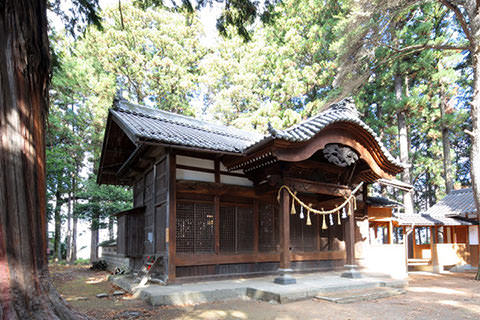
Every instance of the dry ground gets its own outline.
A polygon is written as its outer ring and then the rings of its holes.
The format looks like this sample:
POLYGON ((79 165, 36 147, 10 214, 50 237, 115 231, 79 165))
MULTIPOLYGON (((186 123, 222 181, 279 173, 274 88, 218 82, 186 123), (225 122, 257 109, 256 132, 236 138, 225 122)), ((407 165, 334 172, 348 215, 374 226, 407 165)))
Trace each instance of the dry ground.
POLYGON ((55 284, 65 299, 71 303, 74 308, 89 315, 94 319, 190 319, 194 320, 213 319, 274 319, 283 320, 298 319, 302 320, 315 319, 457 319, 480 319, 480 282, 474 281, 472 273, 435 275, 425 274, 411 274, 410 283, 407 294, 380 300, 347 304, 337 304, 321 301, 310 300, 280 305, 263 302, 235 300, 221 303, 216 303, 178 308, 171 307, 153 308, 138 300, 134 299, 129 295, 119 298, 110 298, 99 299, 94 296, 102 292, 111 293, 116 289, 108 282, 106 273, 90 271, 87 267, 80 267, 52 266, 51 270, 55 284))

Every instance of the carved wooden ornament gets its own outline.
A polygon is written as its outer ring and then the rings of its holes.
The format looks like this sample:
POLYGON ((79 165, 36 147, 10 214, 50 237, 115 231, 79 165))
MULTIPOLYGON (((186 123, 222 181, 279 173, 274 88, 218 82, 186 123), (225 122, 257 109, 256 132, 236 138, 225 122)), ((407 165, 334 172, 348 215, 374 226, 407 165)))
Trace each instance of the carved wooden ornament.
POLYGON ((327 144, 323 150, 323 153, 325 157, 329 162, 334 164, 340 167, 344 167, 349 166, 356 162, 359 159, 357 153, 350 147, 337 144, 327 144))

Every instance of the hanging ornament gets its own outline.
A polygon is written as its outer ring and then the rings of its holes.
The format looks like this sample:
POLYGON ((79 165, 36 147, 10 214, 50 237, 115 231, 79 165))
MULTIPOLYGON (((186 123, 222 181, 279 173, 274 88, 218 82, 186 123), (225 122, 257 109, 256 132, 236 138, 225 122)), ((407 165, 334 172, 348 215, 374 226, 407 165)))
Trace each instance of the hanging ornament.
MULTIPOLYGON (((333 218, 332 214, 329 214, 329 223, 332 227, 334 225, 333 218)), ((323 212, 323 209, 322 210, 323 212)))
MULTIPOLYGON (((296 198, 292 197, 291 213, 293 215, 297 214, 296 213, 295 203, 295 199, 296 198)), ((295 190, 294 195, 298 194, 297 193, 295 190)))
POLYGON ((304 219, 303 205, 302 207, 301 205, 300 210, 300 216, 299 214, 300 219, 304 219))
POLYGON ((325 218, 325 214, 322 214, 323 218, 322 227, 323 230, 327 229, 326 219, 325 218))
POLYGON ((338 210, 337 215, 338 218, 337 219, 337 224, 340 225, 341 225, 340 213, 338 210))
POLYGON ((347 218, 347 213, 346 212, 345 205, 342 209, 342 217, 343 219, 347 218))
POLYGON ((307 218, 306 225, 308 226, 312 225, 310 217, 310 209, 312 205, 313 204, 309 203, 308 208, 307 214, 307 218))
POLYGON ((352 201, 351 198, 348 204, 348 215, 351 216, 352 212, 352 201))
POLYGON ((357 201, 356 197, 353 197, 354 206, 354 210, 357 210, 357 201))

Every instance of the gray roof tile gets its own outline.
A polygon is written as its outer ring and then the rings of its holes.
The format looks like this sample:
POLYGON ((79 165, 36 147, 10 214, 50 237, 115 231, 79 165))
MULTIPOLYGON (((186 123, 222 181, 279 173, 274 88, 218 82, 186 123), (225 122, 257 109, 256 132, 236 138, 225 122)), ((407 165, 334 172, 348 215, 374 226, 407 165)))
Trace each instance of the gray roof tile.
POLYGON ((211 123, 193 118, 130 103, 125 100, 117 100, 111 110, 112 115, 128 129, 135 139, 154 141, 210 150, 239 153, 244 153, 247 149, 257 146, 260 142, 270 139, 283 139, 294 142, 306 141, 314 136, 327 126, 336 122, 347 122, 354 123, 371 133, 383 152, 392 163, 398 166, 404 166, 394 158, 384 146, 378 137, 364 122, 359 119, 359 115, 351 99, 346 99, 331 106, 325 111, 303 122, 285 130, 277 130, 270 128, 270 134, 265 136, 256 133, 211 123))
POLYGON ((111 111, 112 114, 130 130, 133 135, 138 139, 148 140, 212 150, 230 152, 241 152, 246 148, 262 139, 263 136, 255 133, 215 124, 197 119, 155 109, 147 107, 132 104, 124 100, 119 100, 111 111))
POLYGON ((459 216, 465 217, 476 213, 476 208, 472 190, 471 188, 465 188, 461 189, 452 191, 446 196, 442 200, 438 201, 435 205, 429 208, 424 214, 431 215, 459 216))
POLYGON ((470 225, 475 224, 469 221, 463 220, 476 213, 475 202, 474 203, 473 193, 471 188, 466 188, 464 189, 456 190, 451 192, 441 200, 424 212, 417 214, 406 215, 401 213, 394 213, 395 217, 397 217, 400 224, 432 225, 444 225, 448 226, 461 225, 470 225))
POLYGON ((274 137, 290 141, 297 142, 305 141, 311 138, 327 126, 336 122, 350 122, 358 125, 370 133, 374 138, 389 161, 398 166, 406 168, 406 164, 401 163, 398 159, 394 158, 391 154, 385 147, 380 139, 372 129, 359 118, 359 114, 354 104, 352 99, 348 98, 337 103, 333 104, 327 109, 319 114, 285 130, 275 130, 271 132, 274 137))

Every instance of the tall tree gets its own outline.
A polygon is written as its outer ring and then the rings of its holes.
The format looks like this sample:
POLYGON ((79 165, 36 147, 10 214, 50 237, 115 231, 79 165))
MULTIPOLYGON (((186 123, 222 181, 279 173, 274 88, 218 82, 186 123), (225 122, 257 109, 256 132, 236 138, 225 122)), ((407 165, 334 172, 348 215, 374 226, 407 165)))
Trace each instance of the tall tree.
POLYGON ((49 63, 49 47, 47 34, 46 1, 15 1, 5 0, 0 3, 0 39, 3 44, 0 54, 0 160, 0 319, 67 319, 80 318, 79 314, 73 311, 67 306, 49 281, 46 253, 46 196, 45 173, 45 123, 48 107, 49 63))

